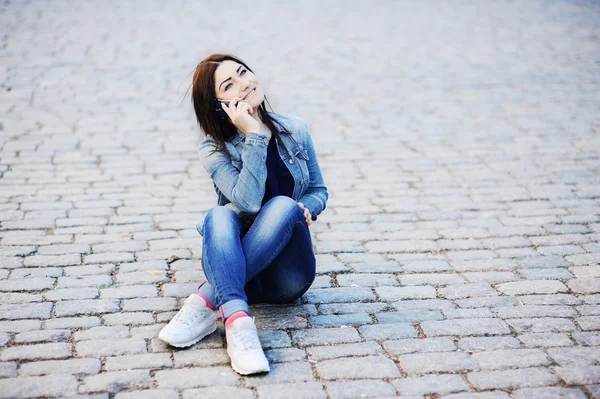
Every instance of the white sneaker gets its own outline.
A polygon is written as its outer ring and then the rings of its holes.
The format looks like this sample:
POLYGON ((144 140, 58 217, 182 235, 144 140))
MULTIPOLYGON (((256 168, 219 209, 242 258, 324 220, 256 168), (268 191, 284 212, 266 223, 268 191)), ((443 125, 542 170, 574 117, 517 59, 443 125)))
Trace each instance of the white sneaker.
POLYGON ((216 319, 216 310, 212 310, 208 308, 204 300, 196 294, 191 294, 185 301, 181 309, 167 325, 161 329, 158 338, 171 345, 177 347, 184 347, 191 346, 216 330, 217 326, 216 319))
POLYGON ((227 352, 231 360, 231 365, 234 370, 240 374, 245 375, 270 371, 269 363, 262 349, 254 322, 254 317, 241 317, 233 321, 230 327, 226 328, 227 352))

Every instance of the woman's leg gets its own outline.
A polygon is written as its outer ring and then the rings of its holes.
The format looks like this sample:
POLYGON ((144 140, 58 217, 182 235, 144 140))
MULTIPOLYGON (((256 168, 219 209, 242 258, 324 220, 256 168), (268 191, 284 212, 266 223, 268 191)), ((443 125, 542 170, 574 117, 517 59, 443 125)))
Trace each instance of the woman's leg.
POLYGON ((222 206, 218 206, 210 209, 204 220, 203 244, 202 253, 202 266, 205 274, 210 284, 202 284, 199 289, 200 293, 216 307, 224 305, 227 312, 223 317, 228 317, 235 312, 244 311, 249 314, 246 295, 244 290, 246 271, 246 264, 240 236, 240 225, 237 215, 232 209, 222 206))
POLYGON ((234 312, 242 310, 249 314, 247 291, 251 296, 251 302, 284 302, 293 300, 302 295, 308 288, 314 279, 316 263, 309 231, 302 211, 294 200, 285 196, 276 196, 266 203, 243 238, 239 239, 239 224, 236 213, 225 207, 212 208, 205 220, 203 243, 203 265, 207 279, 211 282, 202 285, 199 290, 205 297, 218 306, 223 305, 222 315, 225 319, 234 312), (213 231, 218 226, 218 234, 213 231), (240 276, 245 276, 243 283, 240 276))
MULTIPOLYGON (((269 232, 273 232, 272 239, 287 242, 272 261, 246 283, 245 289, 249 303, 289 303, 302 296, 309 288, 315 279, 316 263, 310 232, 303 215, 302 211, 292 199, 293 204, 287 205, 298 208, 300 217, 285 224, 281 223, 278 227, 265 223, 257 225, 257 229, 269 232)), ((249 246, 254 246, 252 241, 257 236, 246 236, 249 246)), ((284 212, 286 204, 280 204, 278 212, 284 212)), ((249 265, 254 264, 248 261, 248 255, 246 258, 249 265)), ((258 260, 257 265, 263 264, 258 260)))

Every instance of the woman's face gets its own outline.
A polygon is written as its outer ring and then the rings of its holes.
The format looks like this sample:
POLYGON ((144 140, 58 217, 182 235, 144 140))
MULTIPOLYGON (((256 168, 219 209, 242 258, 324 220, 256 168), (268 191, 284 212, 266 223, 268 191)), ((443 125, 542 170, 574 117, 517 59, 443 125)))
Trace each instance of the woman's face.
POLYGON ((230 100, 236 97, 240 97, 245 102, 251 105, 255 112, 264 100, 264 95, 261 84, 255 75, 241 64, 230 60, 225 60, 217 68, 214 74, 215 92, 215 98, 222 100, 230 100))

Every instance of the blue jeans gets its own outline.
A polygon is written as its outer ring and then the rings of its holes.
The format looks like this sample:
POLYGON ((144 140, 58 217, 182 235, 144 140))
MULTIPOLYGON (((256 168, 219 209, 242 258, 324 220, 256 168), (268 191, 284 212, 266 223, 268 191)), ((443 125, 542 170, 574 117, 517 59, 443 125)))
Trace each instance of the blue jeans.
POLYGON ((300 297, 308 290, 315 278, 316 264, 310 233, 302 210, 293 198, 281 195, 272 198, 262 207, 251 225, 246 232, 242 231, 237 214, 231 209, 224 206, 218 206, 210 209, 204 220, 202 259, 202 266, 208 281, 199 286, 199 291, 214 305, 220 309, 223 320, 239 310, 250 314, 248 303, 289 303, 300 297))

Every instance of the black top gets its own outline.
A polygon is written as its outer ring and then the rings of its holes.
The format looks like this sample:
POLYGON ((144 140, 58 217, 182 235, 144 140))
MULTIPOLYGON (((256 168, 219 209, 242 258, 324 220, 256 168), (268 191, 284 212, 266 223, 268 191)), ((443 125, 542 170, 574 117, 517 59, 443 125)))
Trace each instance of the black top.
POLYGON ((265 193, 261 206, 265 204, 270 199, 278 195, 284 195, 292 198, 293 194, 294 182, 293 177, 279 154, 275 140, 271 138, 268 145, 266 162, 267 168, 267 175, 265 193))

